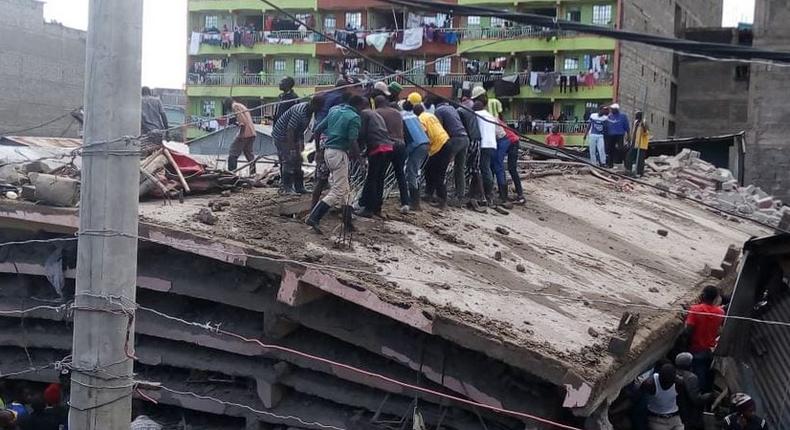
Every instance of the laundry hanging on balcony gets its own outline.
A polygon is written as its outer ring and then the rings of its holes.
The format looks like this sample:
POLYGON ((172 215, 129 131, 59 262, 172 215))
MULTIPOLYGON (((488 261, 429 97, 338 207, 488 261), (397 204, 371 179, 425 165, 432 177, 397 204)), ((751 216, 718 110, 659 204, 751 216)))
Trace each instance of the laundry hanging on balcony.
POLYGON ((415 28, 411 28, 404 30, 403 42, 395 45, 395 49, 401 51, 410 51, 418 49, 422 47, 423 41, 423 34, 424 32, 422 27, 415 28))
POLYGON ((515 75, 505 76, 499 79, 494 82, 494 90, 496 97, 500 98, 503 97, 509 97, 518 96, 521 90, 519 76, 518 74, 513 74, 515 75))
POLYGON ((199 32, 192 32, 190 42, 189 55, 198 55, 202 38, 202 34, 199 32))
POLYGON ((390 33, 374 33, 367 35, 366 40, 367 44, 372 46, 379 52, 383 52, 384 49, 390 37, 390 33))

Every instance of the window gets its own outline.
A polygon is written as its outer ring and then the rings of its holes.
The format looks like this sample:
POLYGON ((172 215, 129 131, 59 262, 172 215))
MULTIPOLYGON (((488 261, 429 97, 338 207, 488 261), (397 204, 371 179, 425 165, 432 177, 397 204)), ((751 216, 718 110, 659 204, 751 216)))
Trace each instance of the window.
POLYGON ((612 22, 612 5, 593 5, 593 14, 592 23, 598 25, 610 25, 612 22))
POLYGON ((328 33, 333 32, 336 28, 336 19, 335 15, 325 15, 323 23, 324 31, 328 33))
POLYGON ((566 13, 566 19, 569 21, 577 22, 581 22, 581 10, 578 8, 570 8, 566 13))
POLYGON ((213 100, 204 100, 202 106, 202 115, 208 117, 213 117, 215 116, 216 108, 216 102, 213 100))
POLYGON ((750 75, 750 65, 739 65, 735 67, 735 80, 743 82, 745 81, 749 81, 750 75))
POLYGON ((491 17, 491 22, 490 26, 493 27, 505 27, 506 23, 506 20, 502 18, 498 17, 491 17))
POLYGON ((304 59, 295 59, 294 62, 294 71, 296 75, 303 75, 308 73, 308 61, 304 59))
POLYGON ((444 57, 435 63, 436 73, 443 76, 450 73, 451 65, 451 57, 444 57))
MULTIPOLYGON (((425 71, 426 64, 426 60, 422 59, 414 59, 413 61, 412 59, 411 67, 415 73, 424 73, 425 71)), ((438 69, 438 64, 437 67, 438 69)))
POLYGON ((362 12, 347 12, 345 15, 346 25, 347 29, 349 26, 354 29, 359 29, 362 25, 362 12))
POLYGON ((562 108, 561 112, 562 114, 566 119, 568 121, 575 117, 575 105, 571 104, 567 105, 563 105, 562 108))
POLYGON ((275 73, 284 73, 286 69, 286 60, 282 59, 275 59, 273 62, 273 68, 275 73))
POLYGON ((579 62, 578 58, 565 58, 564 61, 563 69, 567 71, 575 71, 579 69, 579 62))
POLYGON ((481 23, 480 16, 468 16, 467 19, 467 25, 475 25, 479 26, 481 23))
POLYGON ((205 19, 205 27, 206 29, 217 28, 219 27, 219 20, 218 16, 206 16, 205 19))

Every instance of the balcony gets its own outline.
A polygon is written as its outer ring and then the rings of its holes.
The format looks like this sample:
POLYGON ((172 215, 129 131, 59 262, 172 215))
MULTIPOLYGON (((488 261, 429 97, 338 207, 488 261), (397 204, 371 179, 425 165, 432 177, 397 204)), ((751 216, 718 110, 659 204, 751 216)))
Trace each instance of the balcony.
POLYGON ((316 52, 315 35, 295 30, 291 31, 280 31, 266 32, 260 31, 248 32, 249 39, 243 44, 237 47, 230 44, 223 45, 221 33, 200 33, 201 41, 197 54, 191 51, 191 55, 224 55, 246 54, 259 56, 268 55, 305 55, 314 56, 316 52))
MULTIPOLYGON (((403 51, 395 50, 392 38, 389 39, 381 52, 371 45, 365 44, 365 48, 359 51, 369 56, 390 57, 401 57, 411 54, 416 54, 428 56, 446 56, 456 53, 457 49, 457 44, 449 44, 437 41, 431 42, 423 39, 423 43, 421 48, 410 51, 403 51)), ((335 43, 327 41, 326 43, 316 43, 316 55, 326 57, 334 57, 347 55, 348 51, 337 47, 335 43)), ((342 41, 345 32, 341 31, 331 33, 332 37, 342 41)), ((372 32, 365 32, 366 36, 372 32)), ((359 48, 356 46, 352 46, 354 49, 359 48)))
MULTIPOLYGON (((235 11, 246 10, 261 11, 270 9, 270 6, 258 0, 188 0, 188 8, 190 12, 217 11, 235 11)), ((317 0, 271 0, 276 5, 288 9, 304 9, 317 10, 317 0)))
POLYGON ((460 34, 459 52, 484 52, 510 54, 508 53, 533 51, 540 52, 575 51, 614 51, 616 44, 616 40, 568 31, 552 31, 537 27, 497 27, 489 28, 473 27, 458 30, 460 34))

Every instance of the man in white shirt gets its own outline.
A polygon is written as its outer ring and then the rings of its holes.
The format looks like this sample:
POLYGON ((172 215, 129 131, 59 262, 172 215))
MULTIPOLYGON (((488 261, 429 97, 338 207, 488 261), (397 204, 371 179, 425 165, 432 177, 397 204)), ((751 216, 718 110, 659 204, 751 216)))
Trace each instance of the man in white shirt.
POLYGON ((480 149, 480 168, 485 198, 489 207, 495 207, 495 202, 493 193, 494 183, 494 178, 491 163, 496 154, 497 144, 497 119, 491 113, 487 111, 487 94, 483 87, 475 87, 472 92, 472 99, 474 102, 474 110, 478 117, 478 124, 480 131, 481 138, 480 149))
POLYGON ((590 115, 588 126, 584 136, 584 140, 588 144, 591 162, 600 166, 606 166, 607 158, 604 138, 606 129, 607 118, 605 107, 600 107, 598 112, 590 115))

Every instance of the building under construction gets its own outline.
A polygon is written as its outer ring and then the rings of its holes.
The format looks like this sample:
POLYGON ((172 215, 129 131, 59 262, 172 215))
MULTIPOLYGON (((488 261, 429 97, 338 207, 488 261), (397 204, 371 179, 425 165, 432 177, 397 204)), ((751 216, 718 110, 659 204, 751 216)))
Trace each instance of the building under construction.
MULTIPOLYGON (((581 428, 601 428, 618 393, 671 348, 682 325, 682 307, 696 298, 703 282, 733 282, 735 250, 748 239, 768 232, 749 223, 736 222, 650 188, 628 186, 591 175, 587 170, 563 165, 533 174, 525 183, 529 202, 505 215, 455 210, 391 216, 389 220, 359 220, 350 248, 339 247, 333 235, 311 235, 296 215, 305 204, 296 197, 281 197, 272 189, 247 190, 226 196, 190 197, 183 203, 141 202, 134 346, 136 381, 148 381, 128 390, 138 398, 158 402, 153 415, 173 428, 282 428, 404 428, 493 429, 554 428, 554 422, 581 428), (212 226, 195 220, 196 214, 219 198, 223 203, 212 226)), ((33 384, 58 381, 57 363, 69 355, 72 344, 71 304, 74 294, 78 210, 4 200, 0 204, 0 234, 8 241, 44 240, 0 248, 0 353, 3 376, 33 384)), ((326 231, 339 230, 340 219, 327 220, 326 231)))

